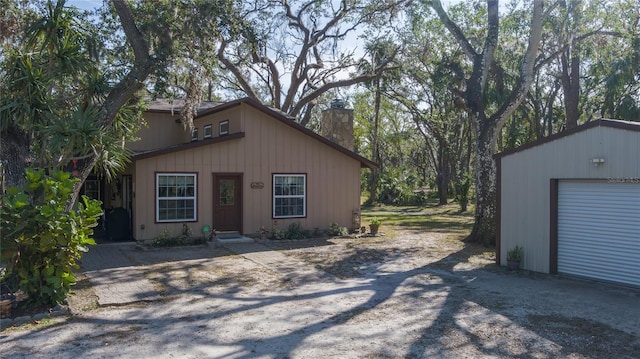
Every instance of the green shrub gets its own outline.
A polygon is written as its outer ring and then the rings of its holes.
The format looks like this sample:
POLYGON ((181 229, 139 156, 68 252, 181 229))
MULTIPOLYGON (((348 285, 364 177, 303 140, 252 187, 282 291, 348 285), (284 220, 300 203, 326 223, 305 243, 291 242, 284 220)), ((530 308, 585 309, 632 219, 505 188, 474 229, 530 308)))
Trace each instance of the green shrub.
POLYGON ((272 240, 281 240, 285 239, 290 240, 298 240, 310 238, 312 237, 312 231, 303 229, 300 223, 292 223, 284 230, 274 226, 269 230, 262 226, 259 232, 262 236, 263 235, 272 240))
POLYGON ((467 173, 459 176, 454 186, 455 190, 455 198, 458 203, 460 207, 461 212, 465 212, 467 209, 469 201, 469 194, 473 179, 471 175, 467 173))
POLYGON ((329 236, 344 236, 348 235, 348 230, 346 227, 342 227, 340 226, 336 223, 332 222, 329 226, 328 231, 327 231, 329 236))
POLYGON ((423 206, 427 204, 428 197, 426 192, 421 190, 419 191, 414 192, 413 197, 411 203, 407 204, 410 205, 423 206))
POLYGON ((170 247, 183 245, 183 238, 174 236, 171 235, 170 231, 164 229, 158 236, 153 239, 153 246, 158 247, 170 247))
POLYGON ((174 236, 167 230, 163 230, 157 237, 153 238, 152 245, 155 247, 171 247, 187 245, 198 245, 206 243, 206 237, 192 237, 192 232, 189 226, 184 225, 180 236, 174 236))
POLYGON ((291 223, 287 228, 287 229, 284 234, 284 238, 286 239, 299 240, 309 238, 310 235, 309 235, 308 231, 305 231, 300 224, 296 222, 297 223, 291 223))
POLYGON ((83 195, 75 210, 65 211, 65 206, 72 193, 74 184, 78 180, 70 177, 69 172, 55 171, 49 176, 45 175, 44 171, 27 169, 25 179, 25 185, 21 188, 15 187, 9 188, 2 200, 0 215, 0 222, 2 229, 2 248, 12 253, 6 274, 3 278, 3 282, 14 290, 21 289, 27 296, 26 305, 51 305, 63 303, 75 281, 74 269, 80 269, 76 263, 88 249, 87 245, 94 245, 95 241, 91 238, 93 231, 102 212, 100 201, 90 199, 83 195))
POLYGON ((154 247, 169 247, 184 246, 197 245, 201 245, 206 243, 206 238, 202 237, 170 237, 166 238, 158 238, 154 239, 153 244, 154 247))
POLYGON ((517 245, 516 246, 510 249, 507 254, 507 259, 510 260, 514 261, 518 261, 522 260, 523 253, 523 249, 521 246, 517 245))
POLYGON ((284 230, 282 230, 276 227, 272 227, 270 232, 269 235, 269 239, 276 240, 280 240, 285 238, 285 234, 284 230))
POLYGON ((157 242, 161 242, 172 237, 170 231, 165 229, 166 230, 162 230, 160 234, 153 239, 154 243, 157 241, 157 242))

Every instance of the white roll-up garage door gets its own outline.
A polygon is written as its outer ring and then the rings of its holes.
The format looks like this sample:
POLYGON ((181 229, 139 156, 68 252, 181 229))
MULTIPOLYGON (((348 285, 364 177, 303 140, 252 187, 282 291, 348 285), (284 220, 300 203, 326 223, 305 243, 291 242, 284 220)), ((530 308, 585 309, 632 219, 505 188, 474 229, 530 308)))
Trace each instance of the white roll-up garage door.
POLYGON ((627 182, 623 183, 560 181, 558 189, 558 272, 566 274, 631 285, 640 287, 640 183, 627 182))

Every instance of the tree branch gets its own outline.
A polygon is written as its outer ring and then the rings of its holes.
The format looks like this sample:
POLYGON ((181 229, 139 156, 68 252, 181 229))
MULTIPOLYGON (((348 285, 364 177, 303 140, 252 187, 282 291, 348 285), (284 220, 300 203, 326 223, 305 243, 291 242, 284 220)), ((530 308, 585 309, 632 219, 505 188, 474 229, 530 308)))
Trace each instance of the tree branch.
POLYGON ((534 5, 530 28, 530 33, 528 46, 521 66, 520 77, 517 84, 512 91, 507 101, 502 104, 496 113, 491 116, 490 121, 496 121, 498 128, 502 127, 506 121, 515 111, 527 95, 530 86, 535 74, 534 69, 535 62, 540 44, 540 40, 542 33, 543 0, 534 0, 534 5))
POLYGON ((107 97, 102 107, 103 113, 101 120, 102 124, 109 126, 112 123, 121 107, 130 99, 132 95, 143 87, 143 83, 156 66, 156 59, 152 58, 149 53, 149 47, 142 34, 137 27, 129 7, 124 0, 111 0, 120 20, 125 35, 133 50, 135 58, 134 66, 127 74, 111 91, 107 97))
POLYGON ((279 76, 279 72, 277 68, 275 63, 269 58, 265 56, 259 56, 255 50, 252 51, 252 56, 254 63, 262 63, 267 66, 267 70, 270 75, 271 79, 271 85, 268 79, 263 79, 270 89, 272 94, 273 101, 272 106, 280 109, 282 105, 281 102, 281 97, 282 87, 279 76))
POLYGON ((307 94, 298 100, 296 104, 288 114, 292 116, 297 116, 305 105, 310 102, 316 99, 324 93, 331 89, 340 87, 344 87, 349 86, 371 80, 376 78, 378 76, 374 74, 370 74, 366 75, 363 75, 348 79, 327 83, 319 87, 314 91, 307 94))
POLYGON ((224 52, 229 42, 221 37, 221 43, 217 55, 218 58, 227 69, 232 72, 234 76, 243 90, 250 98, 260 101, 257 95, 253 90, 253 89, 238 67, 234 64, 225 56, 224 52))
POLYGON ((469 42, 465 36, 462 31, 448 16, 448 15, 443 8, 440 0, 434 0, 430 2, 431 7, 435 10, 441 21, 453 36, 460 46, 468 58, 473 62, 478 54, 471 44, 469 42))

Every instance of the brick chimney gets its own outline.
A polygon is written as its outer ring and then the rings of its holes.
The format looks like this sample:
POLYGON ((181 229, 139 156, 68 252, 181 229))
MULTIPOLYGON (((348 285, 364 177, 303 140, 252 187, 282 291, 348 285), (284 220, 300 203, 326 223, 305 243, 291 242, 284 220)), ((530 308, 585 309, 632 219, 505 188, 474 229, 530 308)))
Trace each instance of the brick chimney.
POLYGON ((330 108, 322 112, 322 119, 320 133, 322 136, 343 147, 351 151, 354 151, 354 142, 353 123, 354 121, 352 109, 346 109, 344 100, 340 99, 334 99, 331 103, 330 108))

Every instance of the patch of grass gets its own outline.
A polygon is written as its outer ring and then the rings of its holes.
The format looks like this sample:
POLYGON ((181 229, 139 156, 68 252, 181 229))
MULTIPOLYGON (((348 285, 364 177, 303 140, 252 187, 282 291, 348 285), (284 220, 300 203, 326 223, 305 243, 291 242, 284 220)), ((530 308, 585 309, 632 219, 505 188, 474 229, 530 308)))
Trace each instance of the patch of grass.
POLYGON ((402 230, 422 230, 426 231, 450 233, 454 234, 458 237, 468 234, 471 230, 473 225, 473 211, 469 210, 460 214, 457 203, 450 203, 446 205, 439 206, 435 200, 431 200, 426 206, 379 206, 362 209, 362 221, 363 225, 369 223, 374 217, 380 219, 382 223, 381 228, 389 230, 389 227, 397 227, 402 230))
POLYGON ((458 266, 464 270, 486 266, 494 263, 493 249, 474 244, 464 243, 463 239, 470 233, 473 225, 473 214, 470 210, 461 214, 456 203, 440 206, 433 200, 424 206, 388 206, 384 205, 363 208, 361 226, 368 226, 373 218, 378 218, 381 222, 380 232, 385 235, 373 237, 355 237, 331 238, 320 241, 314 240, 279 245, 274 241, 268 245, 274 249, 287 251, 288 255, 294 256, 321 270, 340 278, 354 278, 370 275, 386 264, 409 268, 414 265, 419 266, 429 265, 447 270, 454 270, 458 266))
POLYGON ((16 326, 2 327, 0 330, 1 333, 8 333, 16 331, 25 331, 44 330, 48 328, 51 328, 60 326, 65 325, 70 316, 64 315, 65 316, 48 317, 38 320, 34 320, 26 323, 22 325, 16 326))

